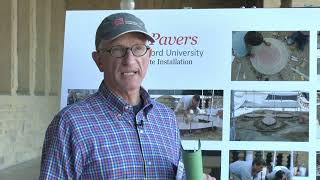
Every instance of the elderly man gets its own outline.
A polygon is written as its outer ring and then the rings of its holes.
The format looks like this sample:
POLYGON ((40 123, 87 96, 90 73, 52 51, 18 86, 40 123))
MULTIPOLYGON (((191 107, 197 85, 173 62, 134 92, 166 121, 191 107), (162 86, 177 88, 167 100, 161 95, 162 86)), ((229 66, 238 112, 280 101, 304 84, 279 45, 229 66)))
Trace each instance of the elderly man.
POLYGON ((66 107, 58 113, 49 126, 46 133, 42 154, 40 179, 181 179, 184 173, 183 166, 180 160, 180 137, 174 113, 164 105, 150 99, 149 94, 140 86, 147 72, 152 50, 147 44, 155 40, 148 34, 143 22, 134 15, 126 13, 116 13, 105 18, 98 27, 95 40, 96 50, 91 54, 99 70, 104 73, 104 79, 99 87, 98 92, 81 101, 66 107))
POLYGON ((261 158, 256 158, 252 161, 243 161, 239 160, 234 162, 229 165, 230 176, 234 177, 235 180, 249 180, 257 178, 258 175, 262 170, 265 165, 265 161, 261 158))

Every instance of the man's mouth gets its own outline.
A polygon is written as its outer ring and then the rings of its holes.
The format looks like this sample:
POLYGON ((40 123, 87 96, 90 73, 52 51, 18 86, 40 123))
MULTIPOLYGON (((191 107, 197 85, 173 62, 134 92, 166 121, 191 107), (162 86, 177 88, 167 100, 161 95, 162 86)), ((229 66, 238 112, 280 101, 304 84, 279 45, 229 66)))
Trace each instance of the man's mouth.
POLYGON ((132 76, 138 73, 136 72, 138 71, 132 71, 128 72, 122 72, 121 74, 125 76, 132 76))

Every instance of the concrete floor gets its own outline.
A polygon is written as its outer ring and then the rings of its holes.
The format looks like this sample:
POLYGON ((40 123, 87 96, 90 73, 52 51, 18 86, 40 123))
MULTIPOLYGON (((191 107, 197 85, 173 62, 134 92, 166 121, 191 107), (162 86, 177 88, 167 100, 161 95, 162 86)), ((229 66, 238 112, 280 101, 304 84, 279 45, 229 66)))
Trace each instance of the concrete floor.
POLYGON ((40 157, 39 157, 17 165, 13 166, 3 170, 0 170, 0 180, 34 180, 39 179, 40 167, 40 157))

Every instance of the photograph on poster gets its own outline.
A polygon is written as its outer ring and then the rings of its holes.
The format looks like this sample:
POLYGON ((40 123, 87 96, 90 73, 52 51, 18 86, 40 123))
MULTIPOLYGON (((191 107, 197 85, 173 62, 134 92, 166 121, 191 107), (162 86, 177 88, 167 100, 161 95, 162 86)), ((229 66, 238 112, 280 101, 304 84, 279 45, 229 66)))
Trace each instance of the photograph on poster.
POLYGON ((319 79, 320 74, 320 31, 318 31, 317 36, 317 69, 318 81, 320 78, 319 79))
POLYGON ((97 89, 68 89, 67 104, 68 105, 70 105, 76 102, 80 101, 84 99, 91 94, 95 93, 96 91, 97 93, 97 89))
POLYGON ((222 138, 223 107, 223 90, 159 90, 153 89, 148 91, 151 97, 157 101, 162 103, 168 106, 175 112, 179 127, 180 131, 181 139, 186 140, 196 139, 209 140, 221 140, 222 138))
POLYGON ((295 91, 233 91, 231 93, 231 106, 230 115, 231 119, 230 124, 230 141, 293 141, 304 142, 308 141, 309 133, 309 94, 305 92, 295 91))
POLYGON ((309 81, 309 31, 232 31, 232 57, 231 80, 234 81, 309 81))
POLYGON ((288 180, 292 180, 296 176, 304 177, 308 177, 308 152, 296 151, 268 151, 260 150, 262 151, 242 150, 231 150, 229 154, 229 179, 232 180, 250 179, 261 180, 273 180, 276 176, 284 177, 288 180))
MULTIPOLYGON (((210 176, 212 180, 214 180, 213 178, 215 178, 215 180, 219 180, 221 179, 221 151, 207 150, 202 150, 202 157, 203 171, 205 174, 210 176)), ((208 177, 207 179, 209 179, 208 177)))
POLYGON ((317 139, 320 139, 320 92, 318 89, 317 94, 317 139))
POLYGON ((316 157, 316 169, 317 167, 316 172, 317 180, 320 180, 320 153, 318 150, 316 157))

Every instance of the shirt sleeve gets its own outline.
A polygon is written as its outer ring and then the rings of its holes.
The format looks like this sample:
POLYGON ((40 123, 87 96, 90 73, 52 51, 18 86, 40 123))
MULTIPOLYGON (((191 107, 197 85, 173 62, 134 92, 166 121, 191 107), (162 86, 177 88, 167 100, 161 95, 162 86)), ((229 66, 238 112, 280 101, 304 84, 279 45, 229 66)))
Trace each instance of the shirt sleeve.
POLYGON ((181 108, 182 110, 183 108, 183 102, 181 98, 178 102, 177 106, 175 108, 174 112, 179 112, 181 108))
POLYGON ((201 110, 198 106, 196 109, 195 115, 196 114, 200 114, 201 110))
POLYGON ((42 153, 41 161, 40 180, 45 179, 77 179, 75 171, 81 171, 79 160, 81 159, 80 155, 74 147, 74 143, 72 138, 72 134, 70 128, 65 120, 60 117, 58 114, 53 120, 49 126, 46 132, 42 153))
POLYGON ((229 169, 230 173, 232 173, 238 175, 239 170, 239 166, 236 164, 240 164, 238 163, 240 162, 236 161, 234 162, 229 165, 229 169))
POLYGON ((230 173, 234 174, 235 175, 243 180, 248 180, 252 179, 252 177, 251 173, 248 169, 246 165, 246 162, 241 161, 238 161, 234 162, 229 165, 229 169, 230 173))
POLYGON ((191 104, 192 98, 189 97, 191 96, 185 95, 187 96, 183 96, 181 99, 181 100, 183 104, 183 110, 190 110, 190 106, 191 104))
POLYGON ((247 171, 242 171, 241 174, 241 179, 244 180, 248 180, 252 179, 252 175, 247 171))
POLYGON ((274 178, 274 174, 276 173, 272 172, 268 174, 267 174, 266 178, 267 176, 267 180, 272 180, 274 178))
POLYGON ((288 169, 286 169, 285 174, 286 172, 287 180, 292 180, 292 174, 290 170, 288 169))

